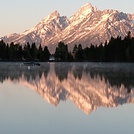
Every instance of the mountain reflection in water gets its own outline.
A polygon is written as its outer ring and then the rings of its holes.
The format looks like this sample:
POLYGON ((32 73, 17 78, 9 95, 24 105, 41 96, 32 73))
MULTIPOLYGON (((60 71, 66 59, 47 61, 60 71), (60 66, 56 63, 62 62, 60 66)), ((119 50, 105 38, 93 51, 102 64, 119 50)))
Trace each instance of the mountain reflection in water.
POLYGON ((12 82, 17 82, 30 88, 34 90, 42 96, 46 100, 53 105, 57 106, 61 100, 65 101, 65 100, 69 99, 79 108, 83 111, 88 114, 95 110, 100 106, 107 107, 116 107, 123 104, 128 103, 134 103, 134 89, 133 91, 134 85, 134 64, 123 64, 101 63, 103 64, 95 63, 41 63, 41 67, 32 67, 28 68, 21 63, 4 63, 0 63, 0 82, 2 83, 7 80, 9 80, 12 82))

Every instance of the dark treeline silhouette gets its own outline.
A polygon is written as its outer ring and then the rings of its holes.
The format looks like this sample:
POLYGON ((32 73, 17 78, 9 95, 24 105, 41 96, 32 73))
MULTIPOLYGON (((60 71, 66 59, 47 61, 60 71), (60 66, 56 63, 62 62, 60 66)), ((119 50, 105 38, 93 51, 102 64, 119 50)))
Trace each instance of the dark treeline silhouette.
POLYGON ((82 49, 82 45, 80 43, 79 46, 75 45, 74 48, 73 52, 75 60, 78 61, 84 60, 84 61, 107 62, 134 62, 134 37, 131 37, 131 33, 129 32, 127 36, 123 39, 120 37, 115 38, 111 37, 110 41, 105 43, 104 45, 100 44, 99 46, 92 45, 89 47, 85 47, 87 48, 82 49))
POLYGON ((44 61, 48 61, 50 56, 50 53, 46 45, 43 49, 41 46, 41 45, 37 48, 35 43, 32 43, 32 45, 28 44, 30 43, 25 44, 22 48, 22 45, 16 44, 13 43, 13 42, 9 45, 10 44, 5 44, 5 43, 2 39, 0 42, 0 60, 3 61, 25 61, 23 60, 28 61, 37 61, 35 60, 44 61))
MULTIPOLYGON (((105 44, 96 45, 92 45, 83 49, 81 44, 77 45, 74 45, 72 52, 69 52, 68 49, 68 45, 67 45, 63 42, 59 42, 54 54, 52 54, 53 58, 53 60, 58 61, 82 61, 101 62, 134 62, 134 37, 131 37, 131 33, 129 31, 128 34, 123 40, 120 36, 119 38, 119 36, 115 38, 111 37, 110 41, 109 42, 105 42, 105 44)), ((42 61, 49 61, 51 53, 50 55, 50 53, 47 46, 46 46, 43 48, 40 44, 38 48, 37 48, 35 43, 32 43, 32 45, 28 44, 30 43, 25 44, 22 48, 22 45, 12 43, 10 44, 6 44, 2 39, 0 42, 0 60, 3 61, 37 61, 35 60, 42 61)))

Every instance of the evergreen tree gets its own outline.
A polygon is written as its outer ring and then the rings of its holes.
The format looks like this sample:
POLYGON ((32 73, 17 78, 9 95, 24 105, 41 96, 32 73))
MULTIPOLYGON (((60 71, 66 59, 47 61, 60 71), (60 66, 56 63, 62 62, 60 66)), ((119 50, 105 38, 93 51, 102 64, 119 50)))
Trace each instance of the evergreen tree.
POLYGON ((76 51, 75 58, 77 61, 82 61, 83 59, 83 52, 82 45, 80 43, 78 46, 78 50, 76 51))
POLYGON ((6 59, 6 45, 2 39, 0 42, 0 60, 5 59, 6 59))
POLYGON ((35 43, 32 43, 30 51, 30 53, 32 60, 36 60, 37 58, 37 48, 35 43))
POLYGON ((133 38, 131 37, 129 48, 129 54, 130 62, 134 62, 134 36, 133 38))
POLYGON ((78 50, 78 47, 75 43, 75 45, 72 52, 74 60, 75 58, 76 60, 76 54, 78 50))
POLYGON ((43 55, 43 59, 46 61, 48 61, 51 54, 50 53, 47 46, 44 47, 43 55))
POLYGON ((59 42, 58 47, 56 49, 55 53, 55 57, 57 60, 66 61, 68 60, 68 46, 63 43, 64 42, 59 42))
POLYGON ((11 61, 15 60, 15 46, 13 42, 10 44, 9 51, 9 58, 11 61))
POLYGON ((6 60, 9 60, 9 44, 7 44, 6 47, 6 60))
POLYGON ((18 46, 18 51, 17 52, 18 58, 19 60, 23 60, 23 50, 21 45, 18 46))
POLYGON ((37 58, 42 61, 43 59, 43 52, 41 44, 40 45, 38 49, 38 51, 37 58))
POLYGON ((86 61, 90 60, 89 59, 89 48, 87 46, 83 51, 83 56, 86 61))
POLYGON ((30 44, 28 43, 24 45, 24 51, 23 49, 24 53, 24 57, 23 58, 28 61, 32 59, 30 52, 30 44))

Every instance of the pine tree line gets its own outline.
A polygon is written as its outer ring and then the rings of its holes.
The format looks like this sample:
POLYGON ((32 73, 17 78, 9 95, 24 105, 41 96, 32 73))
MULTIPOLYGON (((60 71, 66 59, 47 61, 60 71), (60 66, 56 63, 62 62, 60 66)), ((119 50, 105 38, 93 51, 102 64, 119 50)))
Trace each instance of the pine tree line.
MULTIPOLYGON (((83 49, 81 44, 77 45, 74 45, 72 52, 69 52, 68 49, 68 45, 67 45, 63 42, 59 42, 54 54, 53 55, 55 61, 82 61, 101 62, 134 62, 134 37, 131 37, 131 33, 129 31, 128 34, 123 40, 121 37, 119 37, 113 38, 112 36, 109 42, 105 42, 105 44, 96 45, 92 45, 83 49)), ((23 46, 25 47, 22 47, 22 45, 11 43, 10 45, 5 43, 2 39, 0 42, 0 60, 3 61, 37 61, 35 60, 42 61, 49 61, 49 59, 51 55, 49 51, 47 46, 46 45, 43 49, 41 45, 37 48, 35 43, 31 43, 33 44, 31 45, 28 43, 23 46)))
POLYGON ((22 46, 23 45, 15 44, 13 42, 9 45, 10 44, 5 44, 5 43, 2 39, 0 42, 0 60, 3 61, 37 61, 35 60, 44 61, 48 61, 50 56, 50 53, 46 45, 43 49, 41 45, 37 48, 35 43, 32 43, 32 45, 28 44, 30 43, 25 44, 22 48, 22 46))
POLYGON ((105 44, 100 44, 99 46, 90 44, 92 45, 89 47, 87 47, 83 49, 81 44, 77 45, 74 46, 73 51, 69 53, 68 50, 67 45, 66 45, 62 42, 61 41, 56 49, 55 57, 57 61, 59 58, 60 60, 69 61, 82 61, 99 62, 134 62, 134 37, 131 37, 131 33, 129 31, 128 34, 123 40, 120 36, 119 38, 119 36, 115 38, 111 37, 110 41, 109 42, 105 42, 105 44))

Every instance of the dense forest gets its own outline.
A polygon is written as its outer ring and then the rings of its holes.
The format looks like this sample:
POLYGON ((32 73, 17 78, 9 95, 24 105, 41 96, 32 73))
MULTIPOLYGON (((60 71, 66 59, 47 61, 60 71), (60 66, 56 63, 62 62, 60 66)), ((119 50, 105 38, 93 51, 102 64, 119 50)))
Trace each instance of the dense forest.
POLYGON ((131 37, 131 33, 129 31, 128 34, 125 38, 118 37, 114 38, 112 36, 109 42, 106 41, 105 44, 96 45, 92 44, 91 45, 90 47, 82 48, 82 46, 80 43, 79 45, 75 44, 73 49, 72 52, 69 52, 68 49, 68 45, 63 42, 59 42, 54 54, 50 54, 49 50, 47 46, 43 47, 40 44, 37 48, 35 43, 32 43, 31 45, 28 43, 22 46, 22 45, 12 43, 10 44, 6 44, 2 39, 0 42, 0 61, 50 61, 52 56, 54 61, 82 61, 101 62, 134 62, 134 37, 131 37))

